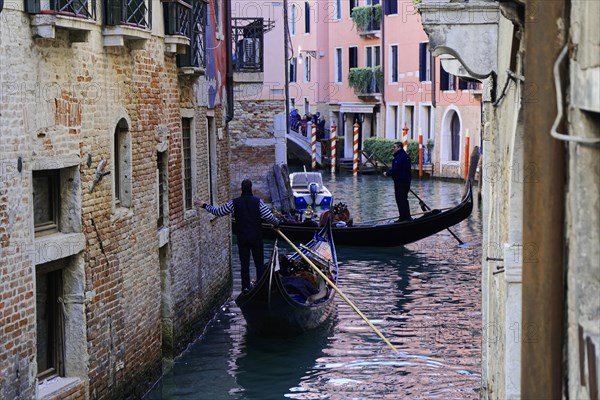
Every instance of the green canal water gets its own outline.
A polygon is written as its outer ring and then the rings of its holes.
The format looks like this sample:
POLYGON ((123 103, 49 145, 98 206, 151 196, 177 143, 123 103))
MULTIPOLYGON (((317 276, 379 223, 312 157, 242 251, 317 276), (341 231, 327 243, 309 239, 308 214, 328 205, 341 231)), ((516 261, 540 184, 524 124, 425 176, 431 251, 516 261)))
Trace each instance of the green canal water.
MULTIPOLYGON (((205 332, 174 365, 149 394, 147 399, 257 399, 475 399, 479 398, 481 337, 481 214, 476 202, 472 215, 451 230, 466 243, 462 246, 446 231, 404 247, 386 248, 337 247, 340 270, 339 287, 400 352, 394 353, 340 297, 336 297, 337 308, 334 317, 319 329, 291 339, 260 338, 247 334, 243 317, 232 299, 224 305, 205 332)), ((355 222, 397 216, 391 179, 380 176, 339 176, 334 179, 323 173, 325 183, 334 195, 334 203, 347 203, 355 222)), ((450 207, 458 203, 462 192, 462 183, 415 179, 411 188, 432 208, 450 207)), ((240 289, 237 249, 234 242, 234 298, 240 289)), ((409 194, 412 213, 420 212, 418 201, 409 194)), ((274 242, 266 241, 268 255, 274 242)))

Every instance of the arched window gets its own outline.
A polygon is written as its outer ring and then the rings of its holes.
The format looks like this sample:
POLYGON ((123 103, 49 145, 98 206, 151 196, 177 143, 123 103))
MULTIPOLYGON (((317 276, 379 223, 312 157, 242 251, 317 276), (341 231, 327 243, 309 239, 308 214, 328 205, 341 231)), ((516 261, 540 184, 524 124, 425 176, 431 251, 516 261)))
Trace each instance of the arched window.
POLYGON ((460 155, 460 121, 457 113, 454 113, 452 117, 450 128, 451 130, 451 161, 459 161, 460 155))

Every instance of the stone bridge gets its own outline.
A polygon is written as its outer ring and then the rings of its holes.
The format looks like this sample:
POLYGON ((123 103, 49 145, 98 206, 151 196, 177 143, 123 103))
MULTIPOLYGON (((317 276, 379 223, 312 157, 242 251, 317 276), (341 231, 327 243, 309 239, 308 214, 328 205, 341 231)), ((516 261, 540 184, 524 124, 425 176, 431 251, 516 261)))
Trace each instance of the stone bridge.
MULTIPOLYGON (((312 151, 311 147, 310 136, 306 137, 300 133, 290 130, 286 136, 287 142, 287 148, 288 154, 291 154, 297 158, 308 167, 310 167, 312 162, 312 151)), ((317 140, 316 147, 316 158, 318 164, 322 164, 321 143, 317 140)))

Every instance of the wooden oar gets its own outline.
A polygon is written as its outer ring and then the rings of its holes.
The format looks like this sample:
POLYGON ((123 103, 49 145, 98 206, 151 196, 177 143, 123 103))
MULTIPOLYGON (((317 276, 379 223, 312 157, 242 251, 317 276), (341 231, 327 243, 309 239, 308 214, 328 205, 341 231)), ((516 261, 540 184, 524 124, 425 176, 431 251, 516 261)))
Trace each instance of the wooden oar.
MULTIPOLYGON (((400 217, 399 216, 395 216, 395 217, 382 218, 378 219, 357 222, 356 225, 366 224, 383 221, 392 220, 396 220, 400 217)), ((412 216, 421 215, 427 214, 431 210, 419 213, 411 213, 412 216)), ((445 211, 452 208, 452 207, 449 207, 445 208, 437 209, 440 211, 445 211)))
POLYGON ((294 245, 278 228, 274 228, 277 233, 309 264, 342 298, 356 312, 364 319, 367 323, 384 341, 393 351, 397 353, 398 351, 389 341, 369 320, 340 290, 319 268, 314 265, 311 260, 294 245))
MULTIPOLYGON (((428 211, 432 209, 416 194, 413 190, 409 188, 409 190, 417 199, 418 200, 423 211, 428 211)), ((459 242, 459 245, 463 245, 465 243, 448 228, 446 228, 449 233, 459 242)))

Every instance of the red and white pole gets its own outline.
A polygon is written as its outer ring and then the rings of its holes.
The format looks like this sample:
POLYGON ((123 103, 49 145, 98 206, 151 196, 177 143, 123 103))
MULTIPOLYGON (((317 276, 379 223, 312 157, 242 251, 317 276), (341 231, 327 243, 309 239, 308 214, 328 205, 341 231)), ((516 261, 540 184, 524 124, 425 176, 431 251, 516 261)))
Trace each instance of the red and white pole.
POLYGON ((470 142, 469 131, 470 130, 466 129, 465 140, 465 152, 464 156, 465 158, 465 165, 464 176, 465 182, 468 178, 469 168, 469 152, 470 142))
POLYGON ((422 178, 423 174, 423 137, 421 127, 419 130, 419 138, 418 136, 419 142, 419 178, 422 178))
POLYGON ((312 164, 312 170, 316 170, 317 168, 316 155, 316 146, 317 128, 316 124, 312 124, 311 135, 311 144, 312 164))
POLYGON ((353 175, 356 176, 358 175, 358 153, 359 131, 359 124, 355 123, 353 127, 354 128, 353 133, 353 175))
POLYGON ((336 162, 336 152, 337 132, 337 128, 334 120, 331 127, 331 174, 335 176, 336 162))
POLYGON ((403 129, 402 128, 403 135, 402 139, 403 147, 405 151, 408 151, 408 132, 409 130, 405 122, 405 125, 403 129))

